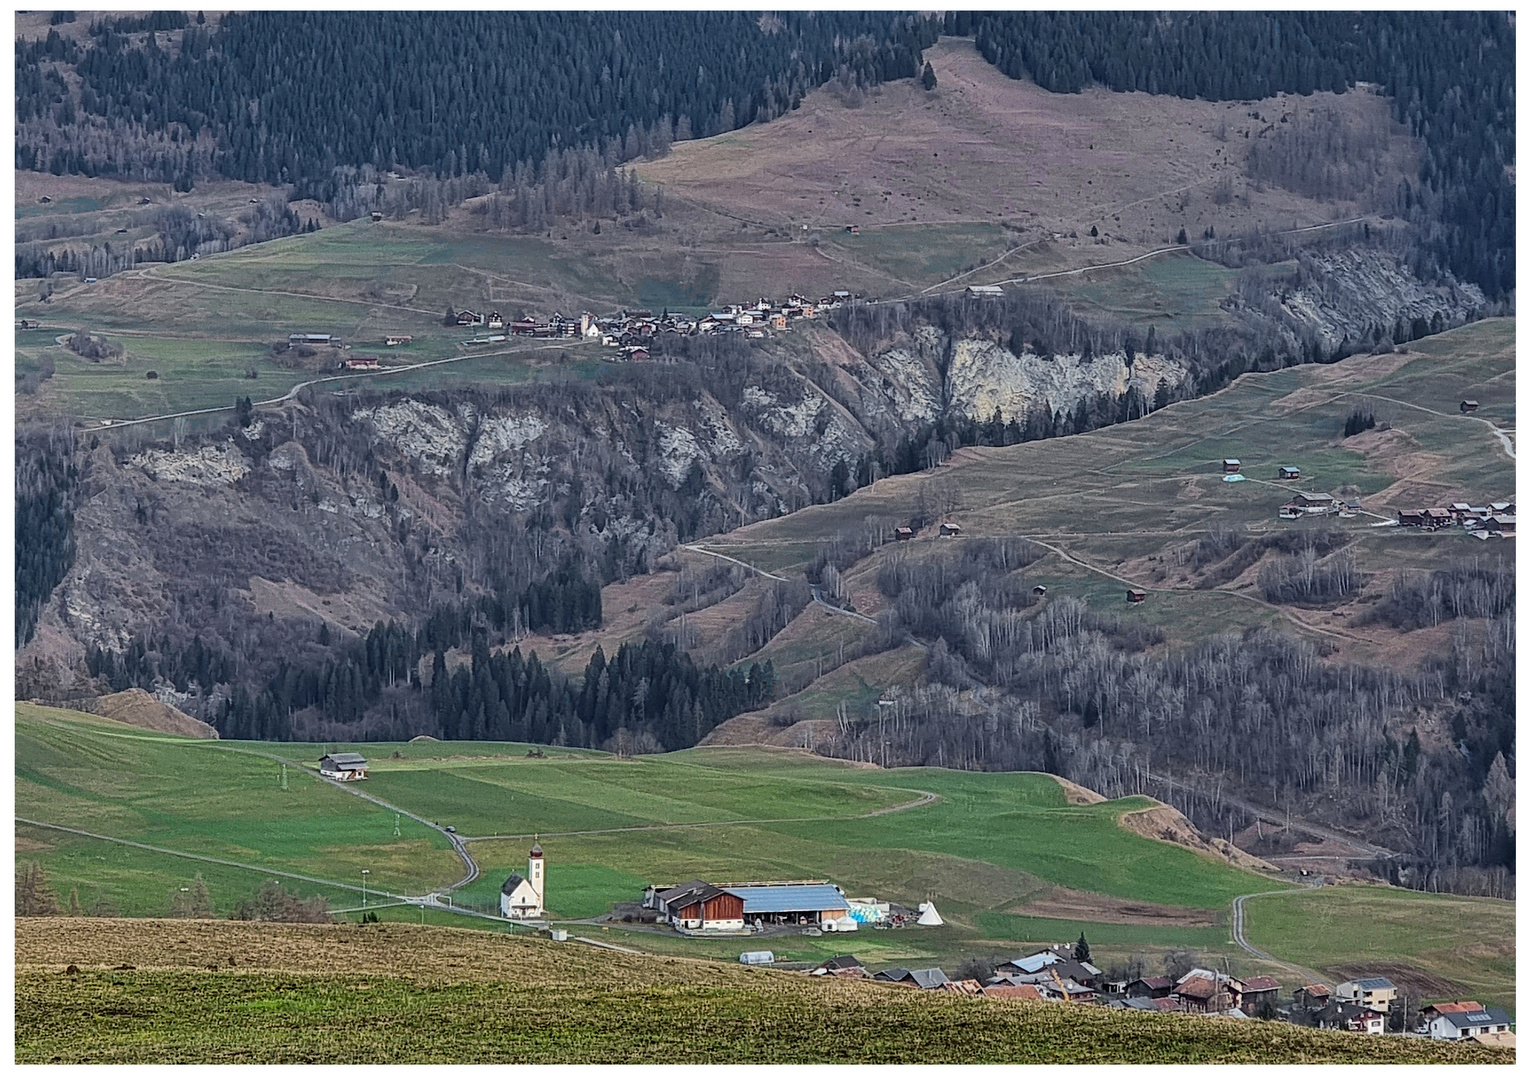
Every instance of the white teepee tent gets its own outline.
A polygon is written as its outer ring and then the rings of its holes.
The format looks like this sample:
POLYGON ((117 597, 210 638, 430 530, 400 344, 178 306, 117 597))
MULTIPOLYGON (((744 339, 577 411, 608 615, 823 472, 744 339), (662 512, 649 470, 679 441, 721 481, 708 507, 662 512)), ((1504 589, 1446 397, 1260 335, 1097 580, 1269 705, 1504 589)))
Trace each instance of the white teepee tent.
POLYGON ((933 902, 926 902, 920 905, 921 913, 916 923, 921 926, 944 926, 944 921, 937 911, 933 902))

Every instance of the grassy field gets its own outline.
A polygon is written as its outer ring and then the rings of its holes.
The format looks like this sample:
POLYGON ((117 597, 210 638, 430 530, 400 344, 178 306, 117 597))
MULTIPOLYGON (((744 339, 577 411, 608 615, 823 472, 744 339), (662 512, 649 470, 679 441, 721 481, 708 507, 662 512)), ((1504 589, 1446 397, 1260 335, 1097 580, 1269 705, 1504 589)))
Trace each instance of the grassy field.
MULTIPOLYGON (((932 899, 948 922, 943 928, 772 939, 772 948, 795 961, 819 960, 849 949, 873 965, 960 965, 966 958, 1006 954, 1087 934, 1101 963, 1138 958, 1153 966, 1170 949, 1192 949, 1247 973, 1288 971, 1245 957, 1229 940, 1226 912, 1233 896, 1273 888, 1273 880, 1120 827, 1119 815, 1151 804, 1140 797, 1078 806, 1049 776, 862 767, 785 750, 716 746, 626 762, 598 752, 548 748, 540 759, 518 744, 366 744, 372 778, 348 792, 289 766, 286 792, 272 752, 298 763, 317 760, 321 746, 182 740, 54 709, 17 705, 17 818, 99 834, 93 837, 17 822, 16 858, 41 863, 61 900, 77 889, 83 909, 163 917, 174 894, 201 873, 221 915, 273 876, 303 895, 322 895, 355 920, 362 868, 373 890, 419 893, 453 882, 463 871, 438 832, 396 815, 353 794, 364 793, 458 830, 482 869, 481 877, 452 897, 457 906, 493 912, 502 878, 523 868, 530 836, 538 834, 548 854, 548 906, 562 920, 591 920, 657 881, 830 878, 848 891, 906 904, 932 899)), ((1489 996, 1509 996, 1513 931, 1508 905, 1388 890, 1338 890, 1251 902, 1250 936, 1282 960, 1349 975, 1385 962, 1445 977, 1471 959, 1483 977, 1457 981, 1489 996)), ((578 926, 576 931, 647 952, 724 960, 740 951, 737 939, 689 939, 621 923, 578 926)), ((422 920, 417 908, 385 907, 383 921, 408 924, 422 920)), ((427 922, 475 925, 468 917, 432 911, 427 922)))
MULTIPOLYGON (((1223 913, 1233 895, 1266 887, 1268 880, 1121 828, 1116 818, 1145 800, 1070 806, 1057 782, 1042 774, 976 774, 937 769, 880 770, 769 749, 709 748, 626 761, 596 752, 550 748, 538 759, 516 744, 366 744, 372 777, 357 790, 459 831, 483 870, 480 879, 453 896, 456 904, 493 912, 503 877, 524 867, 530 836, 539 834, 548 852, 549 907, 561 919, 589 919, 640 896, 646 884, 703 876, 725 880, 831 878, 855 895, 874 895, 908 905, 934 899, 950 924, 939 932, 862 935, 877 956, 916 956, 951 965, 968 956, 1020 948, 1017 932, 1073 939, 1083 930, 1109 954, 1137 949, 1227 945, 1223 913), (1113 909, 1121 900, 1193 910, 1195 926, 1162 925, 1126 933, 1113 909), (1075 889, 1079 919, 1030 919, 1027 905, 1075 889)), ((274 753, 296 763, 317 760, 321 746, 179 739, 41 706, 17 705, 17 816, 43 825, 17 824, 17 857, 41 863, 61 899, 75 888, 87 910, 101 900, 123 915, 164 915, 173 893, 201 872, 221 913, 273 876, 344 909, 357 906, 361 869, 369 869, 372 889, 417 894, 455 881, 463 872, 440 834, 404 817, 396 839, 394 813, 289 766, 286 792, 274 753), (165 849, 154 852, 103 837, 165 849), (84 830, 90 838, 44 825, 84 830)), ((728 957, 736 942, 690 942, 619 926, 603 931, 651 950, 728 957)), ((844 947, 837 939, 794 938, 792 946, 810 959, 844 947)), ((416 913, 398 909, 386 917, 409 921, 416 913)))
POLYGON ((1470 998, 1515 1012, 1515 902, 1460 896, 1411 893, 1380 887, 1355 886, 1256 898, 1247 902, 1252 944, 1329 973, 1376 969, 1404 986, 1414 981, 1432 996, 1470 998), (1474 928, 1465 938, 1464 927, 1474 928))
MULTIPOLYGON (((107 721, 91 721, 76 713, 17 704, 15 815, 31 820, 260 868, 359 885, 365 867, 375 888, 422 891, 460 877, 459 863, 440 834, 404 817, 395 836, 395 814, 352 796, 293 766, 287 769, 287 790, 282 790, 282 766, 267 753, 313 762, 319 754, 287 746, 228 743, 163 736, 107 721)), ((260 877, 210 863, 108 845, 52 830, 30 829, 19 843, 50 872, 56 892, 78 887, 83 898, 105 895, 125 914, 164 914, 170 888, 187 883, 197 871, 220 883, 216 899, 223 911, 252 890, 260 877)))
POLYGON ((26 919, 17 926, 16 1055, 18 1062, 584 1062, 927 1062, 1504 1062, 1511 1051, 1314 1031, 1282 1025, 1180 1016, 1154 1016, 955 996, 671 958, 634 957, 519 937, 405 926, 301 927, 218 923, 26 919))

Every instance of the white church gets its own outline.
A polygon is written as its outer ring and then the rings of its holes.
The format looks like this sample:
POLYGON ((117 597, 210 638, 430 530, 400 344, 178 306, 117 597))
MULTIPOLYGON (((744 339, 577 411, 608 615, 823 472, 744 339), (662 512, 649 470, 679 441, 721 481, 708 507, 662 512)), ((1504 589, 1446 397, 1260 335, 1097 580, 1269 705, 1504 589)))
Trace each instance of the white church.
POLYGON ((526 876, 512 874, 504 883, 501 890, 500 907, 502 916, 508 918, 541 918, 544 913, 544 857, 540 843, 535 840, 530 851, 526 876))

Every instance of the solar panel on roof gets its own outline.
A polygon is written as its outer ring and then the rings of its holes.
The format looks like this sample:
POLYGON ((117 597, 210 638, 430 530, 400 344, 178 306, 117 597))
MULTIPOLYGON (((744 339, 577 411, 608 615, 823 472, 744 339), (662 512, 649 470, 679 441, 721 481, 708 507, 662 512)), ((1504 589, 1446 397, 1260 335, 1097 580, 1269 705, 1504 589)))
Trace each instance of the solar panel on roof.
POLYGON ((743 899, 745 915, 845 909, 848 903, 839 889, 829 885, 785 886, 753 886, 728 888, 727 892, 743 899))

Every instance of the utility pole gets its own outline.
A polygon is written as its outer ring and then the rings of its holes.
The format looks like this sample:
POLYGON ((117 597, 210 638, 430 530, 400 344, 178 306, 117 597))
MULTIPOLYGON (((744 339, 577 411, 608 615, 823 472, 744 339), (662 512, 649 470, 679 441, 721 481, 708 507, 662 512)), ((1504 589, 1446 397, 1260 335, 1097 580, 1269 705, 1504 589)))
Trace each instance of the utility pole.
POLYGON ((367 905, 367 895, 366 891, 367 875, 371 872, 366 869, 361 870, 362 880, 362 905, 364 909, 367 905))

